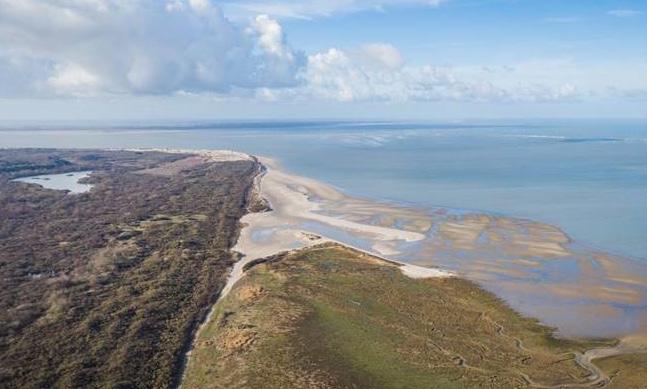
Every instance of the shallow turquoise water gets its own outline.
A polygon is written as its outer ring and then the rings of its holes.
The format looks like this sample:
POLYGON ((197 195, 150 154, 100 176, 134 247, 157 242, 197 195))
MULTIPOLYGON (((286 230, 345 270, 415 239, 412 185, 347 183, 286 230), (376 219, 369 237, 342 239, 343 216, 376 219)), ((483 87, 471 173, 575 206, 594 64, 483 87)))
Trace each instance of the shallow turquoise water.
POLYGON ((288 170, 328 182, 352 194, 428 207, 437 206, 478 210, 534 219, 558 225, 580 242, 647 261, 647 121, 544 121, 462 124, 315 122, 179 123, 142 127, 124 126, 103 130, 73 129, 69 126, 36 131, 28 128, 0 130, 0 147, 68 147, 73 148, 122 147, 227 148, 278 158, 288 170))

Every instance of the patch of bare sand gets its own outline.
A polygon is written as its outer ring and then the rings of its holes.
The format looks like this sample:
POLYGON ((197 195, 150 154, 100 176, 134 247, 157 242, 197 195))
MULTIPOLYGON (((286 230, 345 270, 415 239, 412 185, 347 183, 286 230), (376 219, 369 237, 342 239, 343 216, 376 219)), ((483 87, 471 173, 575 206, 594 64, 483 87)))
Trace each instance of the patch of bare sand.
POLYGON ((209 162, 224 162, 228 161, 251 160, 254 158, 248 154, 230 150, 210 150, 206 149, 204 150, 186 149, 164 148, 136 148, 134 149, 126 149, 126 151, 141 152, 158 152, 170 154, 186 154, 194 156, 199 156, 205 159, 209 162))
MULTIPOLYGON (((261 162, 268 168, 260 183, 260 195, 271 205, 271 211, 267 212, 246 214, 242 220, 244 226, 234 249, 244 255, 232 272, 232 280, 239 279, 246 264, 256 259, 267 257, 281 252, 303 248, 328 241, 335 242, 357 249, 354 239, 371 242, 372 250, 360 250, 369 254, 381 257, 399 254, 398 245, 404 242, 414 242, 427 238, 424 234, 411 228, 395 228, 391 226, 401 216, 398 209, 376 204, 374 209, 370 209, 368 202, 347 197, 333 187, 309 178, 289 174, 280 170, 274 161, 262 157, 261 162), (339 231, 339 236, 329 237, 319 231, 307 228, 310 223, 319 224, 332 231, 339 231), (368 223, 376 213, 383 216, 382 222, 368 223), (355 209, 357 213, 351 212, 340 214, 342 208, 348 211, 355 209), (328 208, 334 209, 336 213, 327 213, 328 208), (320 238, 313 239, 315 235, 320 238)), ((436 269, 426 272, 418 270, 405 273, 418 276, 449 276, 449 272, 436 269)), ((231 287, 227 288, 222 293, 228 293, 231 287)), ((417 221, 418 226, 424 223, 417 221)))
MULTIPOLYGON (((589 298, 599 303, 619 303, 635 305, 645 300, 640 290, 644 285, 644 277, 631 278, 630 272, 621 271, 614 258, 597 258, 600 266, 593 266, 589 260, 573 251, 570 238, 557 227, 529 220, 475 213, 453 215, 449 211, 430 213, 415 209, 346 196, 336 188, 306 177, 301 177, 282 171, 276 162, 267 158, 258 158, 268 170, 256 182, 256 197, 265 199, 271 208, 271 212, 249 213, 242 218, 243 227, 234 250, 244 255, 241 260, 236 263, 221 296, 226 296, 234 285, 242 276, 246 265, 254 260, 327 242, 336 242, 371 255, 400 264, 405 275, 416 277, 431 277, 453 275, 448 271, 434 269, 438 264, 457 271, 471 279, 502 286, 504 299, 520 291, 537 298, 554 300, 553 304, 558 306, 560 301, 589 298), (575 261, 580 269, 563 281, 559 272, 545 272, 546 260, 575 261), (401 260, 414 262, 423 266, 407 267, 401 260), (536 282, 537 273, 546 278, 545 282, 536 282)), ((237 158, 237 154, 211 152, 214 158, 237 158)))
POLYGON ((403 274, 411 278, 417 279, 422 278, 431 278, 446 277, 451 274, 446 271, 434 268, 423 267, 415 265, 409 264, 403 264, 400 268, 403 274))
POLYGON ((238 289, 237 293, 239 298, 242 302, 253 301, 260 297, 264 293, 264 289, 260 286, 256 285, 248 285, 238 289))
POLYGON ((505 250, 507 254, 531 257, 555 258, 571 255, 564 245, 570 241, 567 235, 557 228, 546 224, 517 219, 479 214, 470 215, 452 218, 440 224, 438 230, 444 244, 449 244, 453 249, 468 250, 478 250, 484 248, 493 248, 505 250))
POLYGON ((162 176, 171 176, 176 175, 182 172, 196 167, 204 164, 208 162, 208 159, 202 156, 192 156, 179 160, 163 164, 159 166, 152 168, 137 171, 134 173, 142 174, 146 174, 162 176))

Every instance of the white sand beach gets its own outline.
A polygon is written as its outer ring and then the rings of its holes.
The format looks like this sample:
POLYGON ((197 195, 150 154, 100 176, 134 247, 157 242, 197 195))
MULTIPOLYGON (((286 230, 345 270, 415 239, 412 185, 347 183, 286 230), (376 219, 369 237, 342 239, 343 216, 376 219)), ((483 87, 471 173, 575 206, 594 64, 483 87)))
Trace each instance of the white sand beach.
MULTIPOLYGON (((267 170, 258 183, 260 190, 258 194, 270 204, 272 211, 248 214, 241 219, 244 226, 234 250, 244 255, 232 273, 233 278, 239 277, 245 264, 251 261, 282 252, 306 247, 327 242, 336 242, 394 262, 399 262, 387 257, 398 253, 397 244, 403 242, 414 242, 424 240, 425 236, 422 232, 411 229, 401 229, 356 221, 358 214, 336 215, 327 214, 327 208, 332 204, 362 202, 346 196, 333 187, 309 178, 292 175, 281 170, 276 162, 268 158, 258 158, 267 170), (340 231, 340 236, 327 236, 321 233, 320 229, 308 228, 309 224, 314 222, 332 231, 340 231), (355 243, 355 239, 371 242, 371 250, 359 248, 355 243)), ((424 268, 403 263, 402 270, 406 275, 414 277, 445 277, 453 274, 439 269, 424 268)), ((397 213, 398 208, 391 209, 375 209, 374 212, 397 213)))

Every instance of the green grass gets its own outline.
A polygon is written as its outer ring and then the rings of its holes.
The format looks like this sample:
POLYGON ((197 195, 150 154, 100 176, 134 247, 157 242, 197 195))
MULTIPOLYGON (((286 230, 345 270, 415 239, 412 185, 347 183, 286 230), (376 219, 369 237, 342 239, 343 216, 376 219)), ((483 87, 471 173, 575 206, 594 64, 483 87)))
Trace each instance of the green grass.
POLYGON ((328 387, 333 388, 404 388, 522 387, 528 386, 524 376, 546 385, 585 382, 588 373, 564 353, 606 343, 556 339, 552 335, 552 330, 516 313, 494 296, 470 282, 457 278, 416 280, 405 277, 395 266, 342 247, 335 246, 306 250, 257 265, 249 271, 224 301, 219 302, 216 313, 199 340, 199 345, 193 352, 185 384, 187 388, 223 387, 272 388, 328 387), (235 343, 236 339, 252 336, 252 341, 235 343))
POLYGON ((612 378, 611 387, 619 389, 643 389, 647 388, 647 354, 629 354, 627 355, 621 355, 604 358, 595 361, 596 365, 603 369, 612 378))

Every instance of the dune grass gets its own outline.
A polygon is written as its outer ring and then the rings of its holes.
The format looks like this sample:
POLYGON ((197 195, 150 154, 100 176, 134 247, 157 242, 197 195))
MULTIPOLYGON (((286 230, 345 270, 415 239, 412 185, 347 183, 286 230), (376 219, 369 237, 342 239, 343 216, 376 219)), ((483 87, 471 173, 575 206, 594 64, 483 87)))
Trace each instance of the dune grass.
POLYGON ((406 388, 523 387, 529 385, 529 380, 546 385, 586 382, 589 372, 576 364, 568 352, 608 343, 604 341, 579 341, 555 339, 552 330, 516 313, 494 296, 468 281, 457 278, 411 279, 403 275, 396 266, 340 246, 324 246, 274 257, 251 268, 226 299, 218 303, 212 320, 202 333, 191 358, 184 388, 300 388, 304 387, 341 388, 406 388))
POLYGON ((628 354, 626 355, 619 355, 600 359, 595 361, 596 365, 603 369, 611 378, 611 387, 621 389, 642 389, 647 388, 647 354, 628 354))

